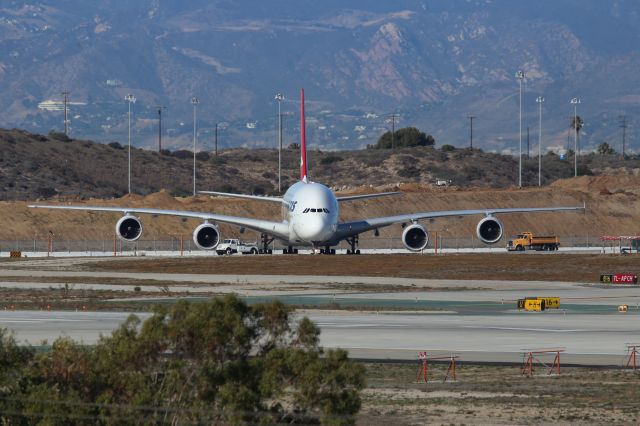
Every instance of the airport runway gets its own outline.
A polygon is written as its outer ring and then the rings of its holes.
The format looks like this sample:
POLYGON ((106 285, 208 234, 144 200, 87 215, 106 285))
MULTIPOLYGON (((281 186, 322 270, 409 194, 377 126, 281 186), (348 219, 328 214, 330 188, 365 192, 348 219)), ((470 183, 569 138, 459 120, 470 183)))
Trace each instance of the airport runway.
MULTIPOLYGON (((599 315, 565 314, 561 312, 527 313, 497 316, 442 314, 403 314, 351 313, 341 312, 318 312, 307 315, 321 327, 321 345, 327 348, 341 347, 349 350, 354 358, 415 360, 419 352, 426 351, 431 355, 461 354, 461 362, 521 362, 524 349, 563 348, 567 351, 561 356, 564 363, 595 365, 622 365, 626 351, 626 343, 640 342, 640 314, 630 313, 625 315, 607 314, 599 315)), ((127 318, 129 313, 104 312, 2 311, 0 315, 0 326, 14 330, 18 341, 38 345, 45 339, 50 343, 60 336, 67 336, 87 344, 94 344, 101 334, 108 334, 127 318)), ((143 319, 149 317, 148 313, 138 314, 143 319)))

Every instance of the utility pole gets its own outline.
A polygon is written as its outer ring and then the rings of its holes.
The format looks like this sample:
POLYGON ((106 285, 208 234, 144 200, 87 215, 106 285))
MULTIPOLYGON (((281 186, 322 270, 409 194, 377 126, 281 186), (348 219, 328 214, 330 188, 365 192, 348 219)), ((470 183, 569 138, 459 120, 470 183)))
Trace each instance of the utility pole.
POLYGON ((530 157, 530 129, 528 125, 527 127, 527 159, 531 158, 530 157))
POLYGON ((157 106, 158 116, 159 121, 158 134, 158 152, 160 153, 162 149, 162 145, 161 141, 162 135, 162 110, 167 108, 163 106, 157 106))
POLYGON ((62 92, 63 97, 64 111, 64 131, 65 135, 68 135, 68 122, 69 124, 68 117, 68 97, 70 92, 66 90, 62 92))
POLYGON ((622 128, 622 154, 623 158, 626 158, 625 152, 626 148, 626 130, 627 126, 626 115, 622 115, 619 117, 620 123, 619 127, 622 128))
POLYGON ((392 131, 391 135, 392 143, 392 147, 390 148, 394 149, 395 147, 395 121, 399 116, 396 114, 391 114, 389 115, 392 121, 392 131))
POLYGON ((470 121, 470 148, 473 149, 473 122, 474 118, 477 118, 474 116, 468 116, 468 117, 470 121))
POLYGON ((215 146, 214 151, 216 157, 218 154, 218 124, 220 123, 215 123, 215 146))

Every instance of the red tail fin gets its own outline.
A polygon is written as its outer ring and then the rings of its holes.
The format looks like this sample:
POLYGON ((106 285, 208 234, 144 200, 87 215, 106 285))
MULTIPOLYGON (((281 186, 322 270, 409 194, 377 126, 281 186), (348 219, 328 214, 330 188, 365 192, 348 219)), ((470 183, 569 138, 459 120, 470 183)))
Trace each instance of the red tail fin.
POLYGON ((305 117, 305 110, 304 89, 302 88, 300 93, 301 99, 301 136, 300 147, 301 153, 300 178, 302 182, 307 182, 307 171, 306 148, 306 140, 305 117))

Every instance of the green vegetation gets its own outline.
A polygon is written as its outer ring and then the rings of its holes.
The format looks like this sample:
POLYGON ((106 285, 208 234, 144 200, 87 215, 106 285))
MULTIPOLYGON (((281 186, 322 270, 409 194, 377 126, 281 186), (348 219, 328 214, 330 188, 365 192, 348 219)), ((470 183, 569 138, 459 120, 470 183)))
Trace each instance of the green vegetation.
POLYGON ((360 407, 359 390, 364 387, 364 368, 348 359, 345 351, 335 350, 324 352, 318 346, 319 329, 306 317, 295 324, 291 323, 290 310, 280 303, 261 304, 250 307, 233 295, 205 303, 190 304, 183 301, 171 306, 157 308, 153 316, 143 323, 133 315, 110 336, 101 338, 94 347, 82 346, 68 338, 60 338, 54 342, 50 351, 38 353, 31 347, 20 347, 6 331, 0 330, 0 423, 5 424, 195 424, 296 423, 353 424, 360 407))
POLYGON ((600 155, 612 155, 616 154, 616 151, 606 142, 602 142, 604 143, 599 144, 596 152, 600 155))
POLYGON ((389 131, 383 134, 375 145, 370 145, 369 148, 378 149, 384 149, 410 147, 421 146, 435 146, 435 139, 430 135, 426 135, 425 133, 414 127, 408 127, 396 130, 393 134, 389 131))
POLYGON ((341 156, 333 154, 329 154, 321 159, 320 162, 323 165, 327 165, 339 162, 344 160, 341 156))

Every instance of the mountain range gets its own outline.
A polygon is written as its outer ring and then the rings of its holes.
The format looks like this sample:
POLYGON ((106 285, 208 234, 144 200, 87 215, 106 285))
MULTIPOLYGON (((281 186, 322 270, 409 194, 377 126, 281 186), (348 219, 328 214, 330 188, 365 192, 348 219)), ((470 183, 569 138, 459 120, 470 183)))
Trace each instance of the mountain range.
POLYGON ((128 106, 124 98, 129 93, 136 97, 131 116, 132 143, 139 147, 155 149, 158 143, 158 106, 162 106, 163 147, 178 149, 192 146, 195 115, 198 150, 214 150, 217 126, 218 147, 274 147, 277 143, 277 93, 282 93, 283 144, 295 143, 299 129, 298 92, 301 86, 306 90, 310 145, 328 150, 357 149, 373 143, 385 130, 413 125, 434 136, 438 145, 469 146, 473 115, 473 145, 487 151, 514 153, 519 152, 519 82, 514 74, 522 69, 522 140, 537 149, 539 117, 537 96, 545 96, 542 112, 543 151, 573 148, 574 136, 570 131, 570 117, 575 113, 585 121, 580 136, 581 149, 590 150, 606 140, 620 152, 624 130, 628 152, 640 150, 635 120, 640 110, 640 50, 640 5, 634 0, 572 0, 531 2, 522 0, 385 1, 327 0, 323 1, 259 0, 104 0, 96 3, 79 0, 6 1, 0 4, 0 126, 40 133, 63 129, 62 92, 69 91, 69 134, 74 138, 126 143, 128 138, 128 106), (568 100, 577 96, 582 102, 573 106, 568 100), (200 100, 196 107, 190 102, 193 96, 200 100))

